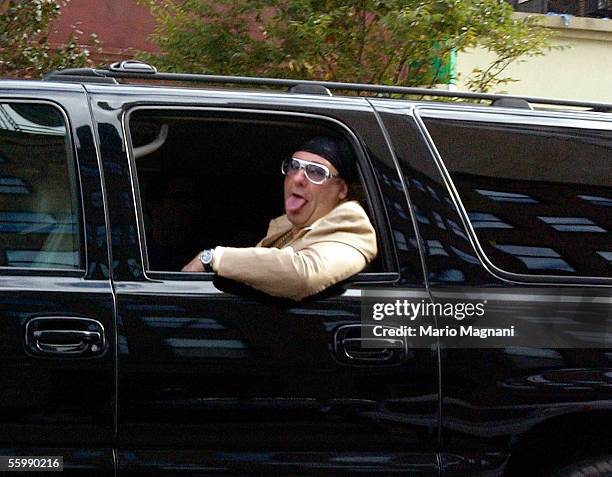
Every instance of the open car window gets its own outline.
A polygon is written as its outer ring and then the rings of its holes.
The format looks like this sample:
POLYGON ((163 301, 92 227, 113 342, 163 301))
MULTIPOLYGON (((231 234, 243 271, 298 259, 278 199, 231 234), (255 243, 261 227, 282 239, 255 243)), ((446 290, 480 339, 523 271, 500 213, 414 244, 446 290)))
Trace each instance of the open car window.
MULTIPOLYGON (((199 251, 217 246, 253 247, 265 236, 270 220, 283 214, 283 177, 280 170, 282 160, 289 156, 310 137, 322 134, 339 135, 338 128, 320 121, 284 115, 225 112, 176 108, 139 108, 130 113, 128 121, 139 208, 143 255, 148 275, 165 274, 168 278, 189 279, 189 274, 179 272, 199 251)), ((375 220, 369 197, 370 192, 361 179, 352 189, 351 198, 359 200, 369 214, 380 242, 380 220, 375 220)), ((385 271, 380 254, 358 277, 358 281, 372 281, 385 271)))

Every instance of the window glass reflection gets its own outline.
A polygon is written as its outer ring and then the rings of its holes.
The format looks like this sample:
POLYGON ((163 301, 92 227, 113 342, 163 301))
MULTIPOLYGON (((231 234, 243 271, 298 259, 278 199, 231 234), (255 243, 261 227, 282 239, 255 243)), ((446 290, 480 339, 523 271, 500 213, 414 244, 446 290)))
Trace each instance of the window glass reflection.
POLYGON ((432 211, 432 214, 434 218, 435 224, 440 228, 444 230, 448 229, 447 228, 446 225, 445 225, 441 215, 438 213, 434 211, 432 211))
POLYGON ((480 264, 480 262, 476 257, 453 246, 451 246, 452 251, 454 252, 456 256, 457 256, 464 261, 468 263, 475 264, 480 264))
POLYGON ((592 221, 586 218, 574 217, 538 217, 539 219, 548 224, 556 230, 564 232, 605 232, 605 230, 597 225, 592 221))
POLYGON ((0 267, 68 269, 79 269, 81 264, 76 174, 70 152, 70 143, 63 116, 57 108, 48 104, 20 103, 0 103, 0 210, 0 267))
POLYGON ((427 243, 427 247, 428 251, 431 256, 437 255, 448 256, 448 254, 444 248, 441 242, 437 240, 428 240, 427 243))
POLYGON ((429 219, 426 214, 424 214, 415 204, 414 206, 415 215, 416 217, 418 222, 422 223, 423 224, 428 224, 430 223, 429 219))
POLYGON ((15 177, 0 177, 0 194, 29 194, 30 192, 27 188, 22 179, 15 177))
POLYGON ((404 208, 399 203, 394 201, 393 204, 394 207, 396 211, 401 218, 406 219, 407 217, 404 211, 404 208))
POLYGON ((505 192, 490 190, 480 189, 476 189, 476 192, 494 201, 502 202, 523 203, 537 203, 538 201, 527 195, 514 193, 505 192))
POLYGON ((597 251, 598 256, 599 255, 606 260, 611 264, 612 264, 612 251, 597 251))
POLYGON ((402 250, 408 250, 408 246, 407 244, 406 237, 402 232, 398 230, 393 231, 397 247, 402 250))
MULTIPOLYGON (((501 270, 521 274, 556 275, 574 275, 592 277, 612 277, 612 264, 597 251, 609 251, 612 240, 612 216, 609 212, 612 202, 612 131, 605 125, 598 129, 596 120, 589 121, 589 128, 581 129, 573 124, 545 118, 527 124, 483 121, 488 113, 454 112, 454 119, 434 118, 439 112, 422 112, 424 122, 448 171, 480 246, 491 262, 501 270)), ((456 235, 461 236, 461 228, 447 220, 446 222, 456 235)))
POLYGON ((550 248, 542 247, 521 246, 511 245, 496 245, 497 249, 514 256, 518 259, 530 270, 550 270, 568 272, 576 271, 564 260, 560 256, 556 251, 550 248))
POLYGON ((504 222, 498 217, 492 214, 484 213, 468 213, 469 218, 471 223, 474 228, 512 228, 512 226, 504 222))
POLYGON ((578 197, 591 203, 597 205, 609 207, 612 207, 612 199, 605 197, 596 196, 584 195, 578 195, 578 197))

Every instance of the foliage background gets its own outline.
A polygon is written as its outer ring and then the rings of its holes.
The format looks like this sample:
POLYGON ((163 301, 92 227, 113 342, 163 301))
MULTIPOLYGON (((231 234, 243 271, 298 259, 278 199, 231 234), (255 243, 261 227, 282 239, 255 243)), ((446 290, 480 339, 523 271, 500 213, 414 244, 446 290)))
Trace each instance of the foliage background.
POLYGON ((155 64, 160 70, 216 74, 296 78, 412 86, 431 86, 452 81, 452 72, 448 67, 450 56, 471 47, 481 46, 495 53, 497 59, 485 69, 473 71, 467 83, 472 90, 488 91, 513 80, 502 75, 508 65, 523 58, 543 54, 549 48, 550 32, 538 26, 535 18, 514 18, 512 8, 505 0, 251 0, 135 0, 150 9, 156 25, 150 39, 161 49, 159 54, 141 54, 140 59, 155 64))
POLYGON ((99 48, 99 42, 94 34, 89 39, 90 47, 80 46, 80 33, 77 29, 72 33, 66 43, 58 47, 49 46, 48 39, 52 22, 59 16, 61 8, 65 6, 71 0, 0 0, 0 76, 18 78, 39 78, 46 73, 54 69, 91 65, 90 50, 99 48))

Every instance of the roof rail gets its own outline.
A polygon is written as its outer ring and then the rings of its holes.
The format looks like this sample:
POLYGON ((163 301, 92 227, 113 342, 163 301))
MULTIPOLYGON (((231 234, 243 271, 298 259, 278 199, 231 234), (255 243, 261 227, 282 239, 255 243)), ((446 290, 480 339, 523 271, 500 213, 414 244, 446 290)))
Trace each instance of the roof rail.
POLYGON ((525 109, 532 110, 534 109, 530 103, 525 100, 521 98, 520 99, 508 97, 500 98, 494 100, 491 105, 493 106, 511 108, 525 109))
POLYGON ((153 74, 157 73, 157 69, 153 66, 143 62, 136 60, 125 60, 113 63, 109 65, 108 70, 112 71, 121 72, 130 72, 146 74, 153 74))
POLYGON ((106 74, 106 70, 97 70, 90 68, 68 68, 70 69, 56 70, 51 71, 42 77, 43 81, 79 82, 114 84, 118 84, 115 78, 111 77, 106 74))
POLYGON ((321 95, 332 96, 331 91, 327 88, 321 85, 297 84, 297 85, 290 87, 288 91, 289 93, 302 94, 310 94, 321 95))
POLYGON ((321 88, 333 90, 353 91, 359 93, 371 93, 381 95, 410 95, 415 96, 483 100, 492 102, 502 99, 505 107, 520 107, 525 108, 525 102, 532 104, 583 108, 597 112, 612 112, 612 103, 604 103, 589 101, 568 100, 540 97, 516 96, 486 93, 460 92, 438 89, 337 82, 293 79, 264 78, 183 73, 168 73, 158 72, 153 66, 133 60, 113 63, 108 69, 79 68, 54 71, 44 76, 43 81, 70 81, 116 83, 116 79, 140 79, 165 81, 268 86, 288 88, 301 87, 294 91, 324 92, 321 88), (504 100, 518 100, 512 104, 504 100))

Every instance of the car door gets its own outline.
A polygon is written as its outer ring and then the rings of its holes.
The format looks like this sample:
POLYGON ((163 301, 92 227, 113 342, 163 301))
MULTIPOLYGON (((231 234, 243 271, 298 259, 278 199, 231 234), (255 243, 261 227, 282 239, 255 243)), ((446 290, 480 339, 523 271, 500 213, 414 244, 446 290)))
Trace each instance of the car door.
POLYGON ((548 113, 478 107, 419 106, 383 102, 375 103, 392 135, 414 205, 423 215, 418 224, 425 246, 430 289, 436 302, 481 305, 484 311, 482 321, 466 319, 460 325, 512 329, 513 334, 503 337, 464 337, 459 340, 445 340, 446 348, 441 357, 443 390, 441 470, 448 475, 507 470, 520 474, 546 475, 555 468, 591 455, 610 453, 609 411, 612 407, 610 388, 610 251, 611 247, 610 190, 612 138, 610 120, 596 114, 548 113), (578 444, 573 436, 583 436, 578 444))
MULTIPOLYGON (((365 291, 386 288, 426 298, 410 214, 395 165, 381 130, 366 101, 359 99, 329 99, 306 96, 165 90, 152 94, 149 88, 88 85, 100 137, 107 184, 123 189, 110 207, 119 331, 119 376, 118 455, 119 475, 134 475, 140 472, 169 475, 220 475, 224 473, 290 475, 407 472, 437 475, 438 383, 436 350, 379 350, 372 353, 349 349, 352 338, 359 339, 365 291), (222 290, 212 275, 189 276, 148 271, 138 185, 129 138, 125 136, 130 127, 129 112, 137 108, 165 109, 188 118, 209 114, 232 116, 266 114, 266 121, 275 121, 274 113, 284 115, 283 124, 295 120, 332 122, 350 134, 363 157, 362 169, 371 196, 381 252, 381 270, 359 276, 346 289, 326 297, 288 305, 222 290), (398 262, 394 242, 399 233, 403 239, 398 262)), ((181 142, 173 163, 178 168, 191 143, 181 142)), ((201 164, 206 171, 223 166, 221 157, 215 162, 201 164)), ((229 192, 204 206, 232 201, 229 192)), ((216 227, 229 226, 233 219, 228 217, 216 227)))
POLYGON ((76 85, 54 85, 37 82, 1 82, 0 87, 0 332, 2 338, 0 348, 0 454, 4 470, 57 471, 63 469, 65 475, 110 476, 114 473, 113 449, 115 389, 115 337, 113 296, 108 273, 109 268, 102 186, 91 122, 83 89, 76 85), (11 456, 37 458, 9 462, 11 456))

